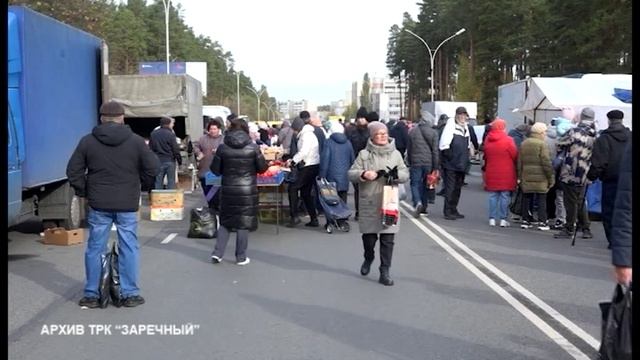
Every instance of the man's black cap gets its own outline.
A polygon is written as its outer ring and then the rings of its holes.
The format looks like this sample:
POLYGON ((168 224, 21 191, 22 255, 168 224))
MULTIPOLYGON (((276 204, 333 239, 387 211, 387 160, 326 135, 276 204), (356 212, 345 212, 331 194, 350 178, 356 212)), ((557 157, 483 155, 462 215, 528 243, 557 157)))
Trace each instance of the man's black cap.
POLYGON ((103 103, 100 108, 100 115, 109 116, 119 116, 124 115, 125 111, 123 106, 119 103, 114 101, 108 101, 110 102, 103 103))

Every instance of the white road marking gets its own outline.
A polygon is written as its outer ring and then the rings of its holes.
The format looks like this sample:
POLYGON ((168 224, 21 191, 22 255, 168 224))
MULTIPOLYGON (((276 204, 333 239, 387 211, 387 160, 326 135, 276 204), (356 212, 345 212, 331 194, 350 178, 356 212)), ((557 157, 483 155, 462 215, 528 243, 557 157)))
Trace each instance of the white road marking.
POLYGON ((178 234, 176 233, 171 233, 163 240, 162 240, 161 244, 166 244, 173 240, 178 234))
MULTIPOLYGON (((585 360, 591 359, 543 320, 486 275, 449 245, 437 235, 409 213, 405 208, 401 208, 402 212, 420 229, 471 272, 506 301, 575 359, 585 360)), ((575 328, 588 337, 586 338, 577 334, 592 346, 594 344, 587 339, 589 338, 594 339, 574 324, 565 318, 556 311, 519 285, 517 289, 512 285, 517 291, 542 308, 559 321, 576 333, 575 328), (566 322, 572 325, 571 328, 556 315, 558 315, 567 321, 566 322), (539 301, 535 303, 532 298, 526 295, 532 296, 539 301), (545 307, 540 306, 538 302, 544 304, 545 307), (552 313, 549 313, 547 309, 552 309, 552 313), (521 291, 524 289, 527 295, 521 291)), ((488 269, 511 285, 511 283, 517 284, 513 280, 475 253, 474 259, 478 260, 488 269)), ((441 228, 428 219, 424 219, 431 225, 462 249, 469 249, 441 228)), ((409 204, 403 201, 404 205, 410 208, 409 204)))

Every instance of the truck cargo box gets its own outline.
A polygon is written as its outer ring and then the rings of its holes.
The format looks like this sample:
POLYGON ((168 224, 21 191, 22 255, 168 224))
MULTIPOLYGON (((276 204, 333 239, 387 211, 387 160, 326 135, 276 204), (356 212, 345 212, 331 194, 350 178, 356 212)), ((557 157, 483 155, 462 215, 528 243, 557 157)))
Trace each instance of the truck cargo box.
POLYGON ((203 133, 202 106, 202 95, 200 82, 189 75, 182 74, 180 75, 108 75, 104 101, 111 100, 120 102, 125 107, 125 118, 140 118, 145 120, 167 116, 176 118, 185 117, 185 132, 193 138, 198 138, 203 133))
POLYGON ((12 68, 14 72, 9 74, 9 99, 14 117, 20 116, 15 120, 23 126, 24 136, 22 179, 22 188, 30 188, 66 179, 66 164, 78 142, 83 135, 90 133, 93 127, 98 124, 98 110, 100 102, 100 55, 102 39, 21 6, 10 6, 8 10, 10 17, 9 28, 17 27, 17 39, 9 39, 9 47, 17 57, 12 60, 21 66, 12 68))

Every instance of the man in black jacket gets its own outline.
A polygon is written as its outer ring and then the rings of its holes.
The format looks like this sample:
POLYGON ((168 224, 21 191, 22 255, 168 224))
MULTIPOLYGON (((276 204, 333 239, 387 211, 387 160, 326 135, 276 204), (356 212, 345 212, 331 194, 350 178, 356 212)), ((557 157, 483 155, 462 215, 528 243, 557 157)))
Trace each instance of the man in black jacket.
POLYGON ((70 183, 78 197, 87 197, 89 207, 87 220, 89 225, 90 232, 85 253, 86 282, 83 297, 78 304, 85 308, 99 308, 99 284, 102 270, 101 257, 106 251, 111 228, 114 222, 117 228, 121 290, 124 306, 131 307, 143 304, 144 300, 139 294, 139 289, 137 284, 139 263, 137 231, 137 217, 141 188, 146 191, 152 188, 154 179, 159 169, 158 159, 149 149, 141 137, 133 133, 129 127, 124 124, 124 109, 118 102, 107 102, 101 106, 100 111, 102 124, 94 128, 92 132, 81 139, 68 163, 66 172, 70 183))
POLYGON ((409 133, 408 128, 406 122, 406 118, 402 117, 389 129, 389 137, 394 138, 395 142, 396 148, 401 154, 404 158, 405 152, 407 148, 409 139, 409 133))
POLYGON ((153 131, 150 136, 150 141, 149 145, 151 149, 157 156, 160 162, 160 171, 156 178, 155 185, 155 189, 162 189, 165 175, 167 178, 167 189, 176 189, 176 161, 180 166, 182 162, 180 152, 175 133, 173 131, 173 127, 175 122, 173 118, 163 116, 160 120, 161 127, 153 131))
POLYGON ((591 166, 587 174, 587 178, 592 181, 599 179, 602 181, 601 203, 602 207, 602 220, 607 240, 610 247, 611 241, 611 237, 614 201, 616 197, 620 167, 620 162, 627 142, 631 137, 631 131, 622 124, 623 114, 620 110, 611 110, 607 115, 609 122, 609 127, 603 131, 595 141, 591 161, 591 166))
POLYGON ((620 173, 617 191, 614 206, 611 240, 612 258, 616 279, 618 283, 629 285, 632 280, 632 181, 632 140, 629 139, 623 154, 620 166, 620 173))
POLYGON ((445 127, 440 138, 439 147, 441 151, 441 160, 444 171, 445 190, 444 215, 445 219, 450 220, 464 219, 464 215, 460 214, 457 208, 465 176, 465 172, 470 154, 470 136, 467 124, 468 114, 465 107, 457 107, 454 119, 449 119, 445 127))

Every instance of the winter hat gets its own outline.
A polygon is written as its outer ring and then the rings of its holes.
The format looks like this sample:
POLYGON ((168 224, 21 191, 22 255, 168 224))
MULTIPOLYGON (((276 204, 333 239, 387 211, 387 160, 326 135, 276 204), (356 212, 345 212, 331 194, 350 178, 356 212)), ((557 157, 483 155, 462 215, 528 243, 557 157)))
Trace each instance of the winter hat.
POLYGON ((506 127, 506 121, 500 118, 497 118, 491 122, 490 125, 492 131, 505 131, 506 127))
POLYGON ((558 136, 562 136, 571 128, 572 124, 570 120, 565 118, 559 117, 561 118, 555 118, 556 122, 556 132, 558 136))
POLYGON ((331 126, 330 130, 332 134, 335 133, 344 133, 344 126, 338 122, 331 122, 331 126))
POLYGON ((303 120, 304 123, 307 123, 309 121, 310 117, 310 113, 308 111, 304 110, 299 113, 299 117, 303 120))
POLYGON ((379 116, 377 112, 373 111, 371 112, 369 112, 366 116, 367 121, 370 122, 379 121, 379 116))
POLYGON ((367 127, 369 131, 370 137, 372 137, 373 138, 377 132, 383 129, 385 130, 387 129, 386 125, 378 121, 373 121, 369 123, 367 127))
POLYGON ((545 123, 539 122, 537 122, 533 124, 531 128, 531 133, 534 134, 545 134, 547 130, 547 127, 545 123))
POLYGON ((616 122, 621 122, 623 119, 624 115, 622 111, 618 110, 613 110, 611 111, 610 111, 606 114, 608 119, 613 123, 616 122))
POLYGON ((357 110, 356 119, 361 118, 366 118, 368 113, 366 108, 365 107, 361 107, 357 110))
POLYGON ((455 114, 457 115, 462 114, 466 114, 468 117, 468 113, 465 107, 461 106, 457 108, 456 107, 455 114))
POLYGON ((594 121, 595 116, 594 112, 591 108, 587 107, 586 107, 582 109, 580 116, 580 121, 582 122, 587 121, 585 122, 590 122, 594 121))
POLYGON ((291 128, 295 131, 300 131, 304 125, 304 121, 299 117, 296 117, 291 124, 291 128))
POLYGON ((114 101, 110 101, 101 105, 100 110, 100 114, 106 116, 112 116, 112 117, 124 115, 125 111, 123 106, 119 103, 114 101))

